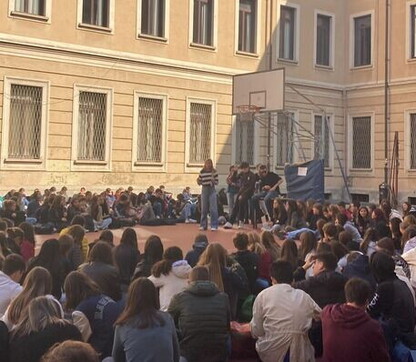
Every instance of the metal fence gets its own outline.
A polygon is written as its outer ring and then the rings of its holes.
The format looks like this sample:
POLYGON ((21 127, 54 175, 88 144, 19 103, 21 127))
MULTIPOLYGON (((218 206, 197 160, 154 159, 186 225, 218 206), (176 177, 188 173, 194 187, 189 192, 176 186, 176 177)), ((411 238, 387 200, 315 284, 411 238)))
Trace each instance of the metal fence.
POLYGON ((107 114, 107 95, 102 93, 97 93, 83 91, 79 93, 79 106, 78 129, 78 141, 77 156, 78 160, 99 161, 105 161, 106 152, 106 136, 107 114))
POLYGON ((189 162, 195 164, 202 164, 206 159, 211 158, 211 139, 212 105, 199 103, 191 103, 190 108, 190 136, 189 143, 190 141, 189 154, 189 162))
POLYGON ((163 111, 163 100, 143 97, 139 97, 138 126, 137 149, 137 162, 155 162, 159 163, 162 162, 162 133, 163 111))
POLYGON ((330 145, 329 128, 330 124, 329 119, 325 120, 325 118, 321 115, 314 115, 314 159, 324 159, 324 167, 330 167, 330 145))
POLYGON ((12 84, 10 92, 10 107, 8 157, 14 159, 40 159, 41 139, 42 105, 42 88, 40 87, 12 84))
POLYGON ((354 117, 352 120, 352 167, 356 169, 367 169, 371 168, 371 117, 354 117))
POLYGON ((244 161, 249 163, 250 165, 254 165, 254 129, 256 122, 253 120, 251 112, 247 114, 239 114, 236 116, 235 127, 236 140, 235 147, 235 162, 240 163, 244 161))

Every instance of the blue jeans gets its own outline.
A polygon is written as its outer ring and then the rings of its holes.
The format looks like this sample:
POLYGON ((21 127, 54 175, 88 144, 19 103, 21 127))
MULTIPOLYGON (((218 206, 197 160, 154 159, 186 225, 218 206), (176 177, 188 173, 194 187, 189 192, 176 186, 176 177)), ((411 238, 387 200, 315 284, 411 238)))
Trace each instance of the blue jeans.
POLYGON ((252 209, 257 208, 257 204, 260 204, 260 207, 263 213, 266 215, 272 216, 272 206, 270 201, 275 198, 279 196, 279 193, 276 191, 261 191, 261 192, 254 194, 251 199, 251 203, 252 209), (263 199, 264 205, 263 203, 259 203, 260 199, 263 199))
POLYGON ((194 216, 196 208, 196 204, 186 203, 183 208, 181 212, 181 217, 184 219, 194 218, 194 216))
POLYGON ((218 215, 217 194, 214 186, 202 186, 201 199, 201 219, 200 226, 206 229, 208 226, 208 222, 207 217, 209 211, 211 218, 211 228, 218 228, 218 215))
POLYGON ((237 195, 237 193, 235 193, 227 192, 227 196, 228 210, 230 217, 233 211, 237 195))

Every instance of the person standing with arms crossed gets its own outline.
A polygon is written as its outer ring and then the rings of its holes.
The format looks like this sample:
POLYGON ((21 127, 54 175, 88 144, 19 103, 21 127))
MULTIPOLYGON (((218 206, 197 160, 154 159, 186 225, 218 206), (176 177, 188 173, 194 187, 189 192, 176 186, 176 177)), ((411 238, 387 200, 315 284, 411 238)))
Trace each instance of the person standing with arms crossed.
POLYGON ((215 231, 218 230, 218 213, 217 196, 215 186, 218 185, 218 173, 214 167, 211 159, 207 159, 204 164, 203 170, 202 168, 197 179, 197 183, 202 186, 201 197, 201 213, 200 230, 207 230, 208 224, 208 212, 210 213, 211 221, 211 231, 215 231))

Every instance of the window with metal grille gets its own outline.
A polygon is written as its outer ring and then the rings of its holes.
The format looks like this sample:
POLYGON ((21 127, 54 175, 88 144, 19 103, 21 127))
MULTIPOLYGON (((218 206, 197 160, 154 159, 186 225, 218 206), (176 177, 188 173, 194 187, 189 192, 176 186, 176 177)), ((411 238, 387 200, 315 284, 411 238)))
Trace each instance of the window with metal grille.
POLYGON ((410 141, 410 169, 416 169, 416 113, 412 113, 414 114, 410 114, 410 135, 409 133, 410 141))
POLYGON ((142 0, 141 11, 141 34, 149 35, 157 37, 165 37, 165 0, 142 0))
POLYGON ((352 168, 357 169, 371 169, 371 117, 367 116, 365 117, 353 117, 352 120, 352 168))
POLYGON ((330 66, 330 59, 331 53, 330 55, 331 39, 331 27, 332 17, 320 14, 317 14, 317 27, 316 32, 317 36, 316 41, 316 64, 324 66, 330 66))
POLYGON ((351 193, 351 201, 353 202, 368 203, 369 201, 369 195, 367 194, 351 193))
POLYGON ((24 160, 27 159, 41 159, 41 134, 42 112, 42 101, 43 91, 42 87, 29 86, 16 84, 12 84, 10 90, 10 106, 9 129, 8 154, 8 158, 24 160))
POLYGON ((79 108, 78 131, 77 161, 106 161, 106 138, 107 116, 107 94, 83 91, 79 91, 79 108))
POLYGON ((190 105, 190 128, 189 151, 189 163, 194 164, 202 164, 207 159, 211 158, 211 141, 212 137, 211 133, 212 119, 212 104, 196 103, 192 102, 190 105))
POLYGON ((163 99, 158 99, 143 97, 139 97, 138 123, 137 152, 137 163, 162 163, 162 133, 163 111, 163 99))
POLYGON ((371 15, 367 15, 354 18, 354 66, 356 67, 368 65, 371 65, 371 15))
POLYGON ((280 23, 279 28, 280 32, 279 37, 279 58, 284 59, 291 60, 295 59, 295 20, 296 9, 291 7, 285 6, 280 6, 280 23))
POLYGON ((256 12, 257 0, 239 0, 239 17, 238 40, 238 50, 244 52, 251 53, 255 53, 256 43, 255 45, 257 23, 256 19, 257 15, 256 12))
POLYGON ((314 159, 324 159, 324 166, 328 169, 330 166, 330 142, 329 131, 330 133, 329 124, 329 119, 327 116, 327 120, 321 115, 314 115, 314 159))
POLYGON ((110 0, 83 0, 82 17, 82 23, 97 26, 109 28, 109 12, 110 0))
POLYGON ((193 28, 193 43, 211 46, 213 45, 213 0, 194 0, 193 28))
POLYGON ((284 114, 279 113, 277 117, 276 132, 276 138, 275 161, 277 166, 283 166, 287 163, 293 163, 293 138, 294 126, 293 121, 294 113, 284 114))
POLYGON ((15 0, 15 11, 25 13, 36 15, 45 16, 45 4, 46 0, 15 0))
POLYGON ((416 5, 412 5, 410 8, 410 24, 411 34, 410 38, 411 44, 410 43, 411 54, 411 58, 416 58, 416 5))
POLYGON ((254 163, 254 122, 251 116, 247 117, 241 113, 236 116, 235 127, 235 153, 235 163, 247 162, 251 165, 255 164, 254 163))

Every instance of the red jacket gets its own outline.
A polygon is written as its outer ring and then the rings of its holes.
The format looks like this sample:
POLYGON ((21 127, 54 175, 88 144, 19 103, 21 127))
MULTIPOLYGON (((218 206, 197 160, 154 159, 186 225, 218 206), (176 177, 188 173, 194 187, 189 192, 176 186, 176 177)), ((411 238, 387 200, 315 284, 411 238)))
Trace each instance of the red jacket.
POLYGON ((378 362, 390 361, 388 350, 383 334, 381 326, 367 314, 365 310, 353 307, 346 304, 327 305, 323 310, 322 315, 323 347, 323 356, 322 361, 329 362, 349 362, 353 361, 378 362))

